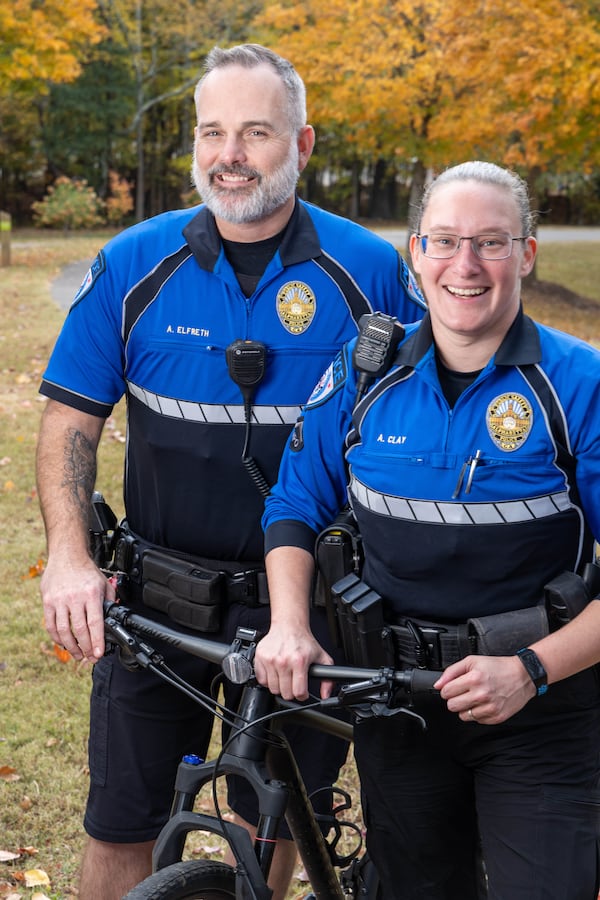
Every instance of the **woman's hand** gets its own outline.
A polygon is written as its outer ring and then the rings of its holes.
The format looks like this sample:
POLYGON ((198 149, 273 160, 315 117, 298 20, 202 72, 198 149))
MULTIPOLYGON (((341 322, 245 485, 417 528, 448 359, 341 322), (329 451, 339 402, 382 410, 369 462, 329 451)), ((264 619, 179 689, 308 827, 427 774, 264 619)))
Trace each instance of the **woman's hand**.
MULTIPOLYGON (((332 664, 333 660, 322 648, 308 629, 292 629, 285 625, 272 625, 265 637, 258 643, 254 663, 257 680, 274 694, 282 697, 287 700, 305 700, 309 697, 308 686, 308 670, 311 663, 332 664)), ((331 692, 331 682, 323 682, 321 686, 321 697, 328 697, 331 692)))
POLYGON ((490 657, 473 655, 467 657, 448 667, 434 686, 446 702, 449 711, 457 713, 464 722, 477 722, 488 725, 498 724, 505 721, 522 709, 536 693, 535 686, 520 660, 517 656, 490 657))

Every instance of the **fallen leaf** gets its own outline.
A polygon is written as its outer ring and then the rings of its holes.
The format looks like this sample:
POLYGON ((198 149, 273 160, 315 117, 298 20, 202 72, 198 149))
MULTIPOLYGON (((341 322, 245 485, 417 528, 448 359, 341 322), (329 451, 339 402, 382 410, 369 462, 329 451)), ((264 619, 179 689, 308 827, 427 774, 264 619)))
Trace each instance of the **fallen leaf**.
POLYGON ((16 854, 12 852, 0 850, 0 862, 7 862, 12 861, 19 858, 20 854, 16 854))
POLYGON ((30 579, 41 576, 44 570, 44 560, 41 558, 39 558, 36 563, 29 567, 29 571, 26 575, 22 576, 24 580, 29 578, 30 579))
POLYGON ((20 802, 20 808, 24 811, 28 811, 32 808, 33 804, 31 798, 25 795, 20 802))
POLYGON ((53 648, 54 653, 60 662, 65 663, 69 662, 72 658, 70 653, 65 649, 54 643, 53 648))
POLYGON ((4 766, 0 766, 0 779, 8 782, 12 782, 20 780, 20 775, 17 774, 15 769, 7 765, 2 765, 4 766))
POLYGON ((40 892, 36 891, 31 896, 31 900, 49 900, 49 899, 45 893, 40 892))
POLYGON ((25 855, 32 856, 36 855, 38 852, 37 848, 30 846, 24 847, 18 847, 20 853, 25 855))
POLYGON ((49 877, 45 871, 40 869, 32 869, 24 871, 25 887, 33 887, 43 885, 50 885, 50 881, 49 877))
POLYGON ((4 490, 7 492, 14 490, 15 486, 14 482, 10 480, 9 480, 4 483, 4 490))

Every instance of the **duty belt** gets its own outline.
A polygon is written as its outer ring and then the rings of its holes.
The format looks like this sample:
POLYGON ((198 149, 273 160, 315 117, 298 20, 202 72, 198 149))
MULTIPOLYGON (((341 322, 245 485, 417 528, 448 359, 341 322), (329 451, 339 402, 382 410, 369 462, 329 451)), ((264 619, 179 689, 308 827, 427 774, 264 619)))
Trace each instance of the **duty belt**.
POLYGON ((205 573, 219 576, 219 588, 222 600, 226 603, 238 603, 251 607, 255 607, 269 604, 269 598, 266 574, 263 568, 257 567, 244 568, 244 563, 224 562, 206 558, 193 556, 163 548, 145 541, 121 525, 115 545, 113 566, 117 570, 125 573, 132 582, 142 585, 145 581, 144 564, 144 556, 149 551, 157 552, 166 557, 172 558, 174 566, 182 562, 190 563, 197 568, 198 574, 205 573), (238 564, 241 568, 236 571, 238 564))
POLYGON ((443 669, 468 655, 477 653, 477 636, 468 624, 435 624, 412 619, 404 619, 399 623, 391 626, 394 637, 395 650, 400 663, 409 666, 415 666, 432 669, 443 669))

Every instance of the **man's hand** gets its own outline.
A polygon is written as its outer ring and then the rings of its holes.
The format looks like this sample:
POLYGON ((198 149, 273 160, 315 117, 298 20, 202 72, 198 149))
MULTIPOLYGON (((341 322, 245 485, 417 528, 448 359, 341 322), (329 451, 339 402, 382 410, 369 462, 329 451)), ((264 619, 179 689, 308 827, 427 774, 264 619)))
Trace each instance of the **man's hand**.
POLYGON ((115 588, 89 557, 77 562, 50 561, 41 579, 41 591, 44 608, 44 617, 46 629, 55 642, 66 649, 77 660, 86 659, 91 662, 97 661, 104 654, 104 622, 102 604, 104 599, 115 601, 115 588))
POLYGON ((440 691, 441 696, 447 703, 448 710, 457 713, 464 722, 477 722, 488 725, 498 724, 505 721, 522 709, 536 693, 532 680, 517 656, 492 657, 488 656, 469 656, 447 668, 434 687, 440 691))
MULTIPOLYGON (((287 700, 304 700, 308 698, 308 669, 311 663, 332 664, 333 660, 318 643, 310 631, 302 630, 293 630, 288 627, 273 626, 257 647, 254 663, 257 680, 274 694, 282 697, 287 700)), ((332 686, 330 682, 322 682, 320 695, 324 698, 330 695, 332 686)))

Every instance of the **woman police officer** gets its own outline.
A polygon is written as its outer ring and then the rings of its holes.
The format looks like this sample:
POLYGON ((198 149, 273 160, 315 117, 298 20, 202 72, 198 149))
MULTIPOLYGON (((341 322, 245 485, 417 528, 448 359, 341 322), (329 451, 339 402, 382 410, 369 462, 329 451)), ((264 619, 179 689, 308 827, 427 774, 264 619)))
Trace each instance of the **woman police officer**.
MULTIPOLYGON (((532 321, 522 312, 520 282, 532 269, 536 251, 526 187, 516 175, 492 164, 470 161, 443 172, 426 191, 410 250, 430 309, 422 323, 408 327, 389 371, 357 403, 351 344, 342 351, 305 408, 282 461, 278 484, 268 499, 264 519, 272 614, 271 629, 258 646, 256 669, 259 680, 284 698, 306 698, 308 664, 330 660, 313 638, 307 624, 315 535, 331 521, 349 498, 361 532, 365 554, 363 580, 383 597, 387 619, 401 636, 409 619, 412 631, 457 636, 454 652, 431 652, 430 667, 445 669, 436 684, 439 694, 425 709, 426 730, 406 715, 367 719, 355 727, 355 751, 362 787, 368 847, 380 873, 385 900, 468 900, 477 896, 475 862, 480 835, 491 897, 500 900, 595 900, 598 894, 597 846, 600 803, 600 693, 595 665, 600 659, 600 604, 592 591, 582 611, 561 629, 543 629, 503 652, 460 642, 468 621, 506 623, 519 612, 538 614, 545 586, 558 575, 589 570, 600 531, 600 353, 583 342, 532 321)), ((411 665, 410 642, 401 641, 400 661, 411 665)))

